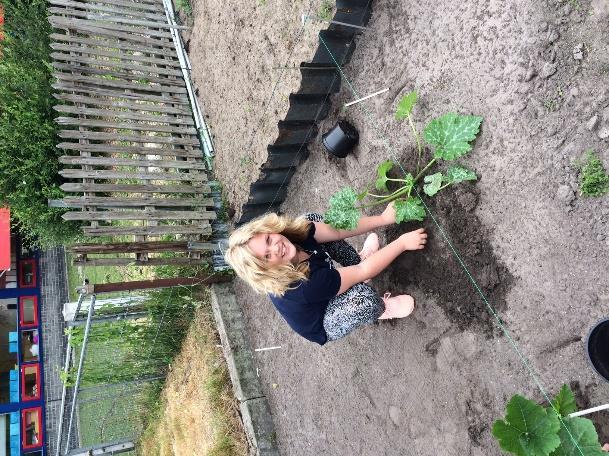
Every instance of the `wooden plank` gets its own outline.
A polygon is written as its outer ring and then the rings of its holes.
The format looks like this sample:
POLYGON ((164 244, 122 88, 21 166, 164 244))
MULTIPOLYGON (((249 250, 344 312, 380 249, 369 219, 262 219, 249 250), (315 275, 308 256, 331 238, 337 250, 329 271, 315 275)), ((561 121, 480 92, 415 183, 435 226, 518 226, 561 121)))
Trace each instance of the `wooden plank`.
POLYGON ((110 157, 92 157, 70 156, 61 156, 58 161, 63 164, 76 165, 107 166, 105 167, 126 166, 146 167, 169 168, 193 170, 206 170, 206 165, 202 161, 198 162, 193 162, 181 160, 167 160, 133 159, 125 159, 110 157))
POLYGON ((208 263, 208 260, 204 258, 199 259, 182 257, 170 257, 168 258, 151 258, 145 261, 126 258, 105 258, 83 259, 74 258, 73 263, 75 265, 92 266, 126 266, 130 265, 137 266, 148 266, 171 265, 196 265, 208 263))
MULTIPOLYGON (((180 69, 168 68, 164 68, 150 64, 151 65, 143 65, 128 63, 122 60, 118 61, 112 60, 109 57, 99 56, 100 58, 83 57, 59 52, 53 52, 49 55, 57 61, 63 61, 79 63, 86 65, 96 65, 101 67, 112 68, 123 70, 135 71, 147 74, 168 75, 182 77, 182 73, 180 69)), ((143 75, 136 75, 141 78, 146 77, 143 75)), ((80 67, 75 66, 75 71, 77 71, 80 67)))
POLYGON ((131 0, 82 0, 83 3, 92 3, 110 5, 126 8, 130 8, 139 10, 157 12, 162 12, 163 8, 162 3, 157 1, 154 5, 147 3, 138 2, 131 0))
POLYGON ((195 125, 192 116, 165 116, 159 115, 143 114, 131 111, 119 110, 106 110, 64 105, 57 105, 52 108, 56 111, 71 114, 87 116, 93 116, 109 118, 113 118, 151 122, 172 124, 185 125, 195 125))
POLYGON ((172 194, 178 193, 193 194, 208 194, 211 190, 210 185, 167 185, 145 184, 103 184, 81 183, 64 183, 59 187, 64 191, 70 193, 78 193, 82 192, 101 193, 115 192, 126 193, 149 193, 172 194))
MULTIPOLYGON (((55 18, 52 22, 50 17, 49 20, 52 26, 58 29, 72 30, 78 33, 85 34, 92 36, 100 36, 106 38, 123 40, 129 43, 139 43, 148 47, 153 47, 157 46, 161 48, 167 46, 167 42, 162 40, 138 35, 109 30, 103 28, 86 25, 86 21, 82 21, 83 25, 77 26, 56 16, 52 16, 55 18)), ((168 46, 169 49, 173 48, 168 46)))
POLYGON ((68 208, 74 208, 93 207, 106 208, 110 207, 119 208, 134 208, 132 207, 142 208, 147 206, 162 207, 197 207, 201 206, 210 207, 214 206, 213 198, 165 198, 157 197, 137 198, 133 197, 129 198, 105 197, 85 197, 71 198, 67 197, 59 200, 49 200, 49 207, 68 208))
POLYGON ((55 7, 51 7, 47 9, 50 14, 61 15, 72 18, 80 18, 88 20, 92 22, 96 25, 109 23, 112 24, 121 24, 139 26, 154 29, 170 29, 189 30, 188 26, 170 24, 165 20, 164 22, 154 19, 132 19, 116 13, 110 14, 106 12, 100 12, 82 11, 74 9, 59 8, 55 7))
POLYGON ((181 181, 188 182, 203 182, 207 181, 207 175, 203 173, 168 173, 156 172, 134 171, 93 170, 64 169, 58 173, 66 179, 130 179, 153 180, 181 181))
POLYGON ((157 30, 147 27, 132 27, 121 25, 115 23, 96 20, 70 18, 53 15, 48 18, 52 25, 56 25, 54 24, 62 25, 70 29, 73 29, 81 31, 94 31, 94 29, 100 29, 120 33, 129 37, 136 35, 141 35, 147 37, 168 38, 172 37, 171 32, 157 30))
POLYGON ((58 100, 90 106, 112 107, 118 109, 136 112, 144 111, 153 112, 159 112, 165 114, 172 114, 186 116, 192 119, 192 112, 190 108, 175 106, 170 106, 158 103, 140 103, 128 101, 121 101, 117 99, 112 99, 84 96, 72 94, 57 93, 53 95, 58 100))
POLYGON ((66 139, 83 139, 105 141, 123 141, 160 144, 169 144, 184 145, 199 146, 199 141, 195 138, 184 138, 168 136, 138 135, 117 135, 116 133, 70 130, 59 130, 58 137, 66 139))
POLYGON ((87 255, 92 254, 143 253, 172 252, 206 251, 218 250, 217 244, 213 243, 198 242, 192 245, 187 241, 144 241, 146 242, 92 243, 81 243, 70 246, 67 250, 71 253, 76 254, 83 254, 87 255))
POLYGON ((145 155, 154 155, 166 157, 202 158, 202 152, 198 150, 189 150, 174 148, 175 149, 143 146, 123 146, 111 144, 86 144, 71 142, 64 142, 57 144, 57 148, 65 150, 74 150, 78 151, 104 154, 145 155))
POLYGON ((154 289, 180 286, 209 285, 213 283, 220 283, 232 281, 233 277, 229 274, 215 273, 210 273, 212 274, 186 278, 182 277, 161 279, 156 279, 141 281, 134 281, 99 284, 93 284, 93 288, 92 292, 97 294, 104 293, 127 291, 132 291, 146 289, 154 289))
POLYGON ((129 122, 117 122, 92 119, 87 119, 68 117, 55 117, 55 122, 60 125, 75 125, 85 127, 102 128, 119 129, 123 129, 135 131, 147 131, 163 133, 171 133, 181 135, 191 135, 196 136, 197 132, 195 128, 191 127, 184 127, 161 125, 156 125, 151 123, 129 122))
POLYGON ((69 0, 48 0, 48 3, 55 6, 61 6, 70 8, 70 10, 79 9, 90 11, 94 11, 107 12, 120 15, 131 16, 166 22, 167 20, 166 15, 142 10, 136 10, 118 7, 119 6, 107 6, 97 3, 78 2, 69 0))
POLYGON ((107 57, 113 59, 127 60, 133 62, 140 62, 153 65, 159 65, 176 68, 180 68, 180 63, 178 60, 174 60, 145 56, 147 55, 136 55, 123 52, 117 52, 109 51, 96 47, 74 46, 58 43, 51 43, 51 48, 56 51, 78 53, 102 57, 107 57))
POLYGON ((75 75, 58 72, 54 72, 53 76, 61 81, 65 81, 84 84, 94 86, 108 87, 133 90, 147 92, 163 93, 182 94, 188 93, 185 87, 142 84, 117 80, 86 76, 75 75))
POLYGON ((82 227, 83 233, 88 236, 114 236, 137 235, 155 236, 184 234, 197 235, 211 235, 212 229, 208 222, 195 224, 179 225, 142 226, 128 227, 105 226, 103 227, 82 227))
POLYGON ((160 48, 156 47, 148 47, 141 44, 130 44, 120 40, 111 38, 110 39, 99 37, 83 37, 59 33, 51 33, 50 38, 56 42, 67 42, 73 44, 79 44, 104 48, 138 52, 151 55, 162 56, 169 58, 177 58, 175 49, 173 46, 160 48))
MULTIPOLYGON (((150 74, 144 75, 139 75, 135 73, 118 71, 114 70, 111 77, 115 80, 120 80, 140 83, 143 78, 149 83, 164 85, 166 84, 173 85, 177 87, 184 87, 184 80, 171 79, 166 75, 154 76, 150 74)), ((82 65, 81 64, 75 65, 65 63, 61 63, 57 61, 52 61, 52 65, 55 69, 68 72, 69 73, 77 73, 91 75, 98 75, 103 77, 107 76, 109 70, 92 66, 82 65)))
POLYGON ((212 220, 216 219, 216 214, 212 211, 94 211, 72 211, 62 215, 63 220, 80 221, 103 221, 126 220, 176 220, 212 220))
POLYGON ((53 88, 59 91, 70 92, 72 94, 81 93, 79 94, 94 95, 122 99, 134 102, 159 103, 171 103, 172 106, 181 105, 185 107, 190 106, 188 97, 184 94, 175 94, 170 96, 162 95, 156 95, 145 93, 130 93, 119 90, 106 89, 95 87, 91 88, 77 83, 62 81, 51 84, 53 88))

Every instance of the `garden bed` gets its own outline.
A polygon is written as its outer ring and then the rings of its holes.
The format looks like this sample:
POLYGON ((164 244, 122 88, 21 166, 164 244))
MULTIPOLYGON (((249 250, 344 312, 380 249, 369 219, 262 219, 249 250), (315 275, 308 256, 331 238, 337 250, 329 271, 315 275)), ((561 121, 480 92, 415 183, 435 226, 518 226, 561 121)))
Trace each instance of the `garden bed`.
MULTIPOLYGON (((609 197, 583 198, 577 192, 577 162, 590 148, 609 164, 609 59, 607 52, 609 9, 604 1, 546 1, 538 2, 437 2, 433 5, 378 1, 373 3, 373 15, 345 72, 360 97, 387 87, 389 92, 346 110, 343 115, 361 131, 360 147, 344 161, 329 157, 317 141, 293 178, 282 210, 290 214, 326 210, 329 196, 347 184, 360 189, 373 180, 376 166, 393 155, 408 169, 415 161, 415 147, 405 125, 392 117, 399 98, 414 89, 421 98, 413 113, 420 128, 431 119, 449 111, 483 116, 482 131, 465 163, 479 174, 479 181, 440 195, 429 206, 551 396, 565 383, 572 384, 581 407, 607 403, 609 387, 588 368, 583 342, 590 327, 609 312, 609 197)), ((542 402, 542 395, 505 336, 498 331, 489 312, 429 217, 423 224, 432 236, 425 252, 404 255, 373 284, 378 291, 409 292, 415 296, 419 307, 411 319, 364 328, 338 342, 319 348, 293 334, 266 298, 256 296, 239 282, 235 289, 247 315, 252 347, 282 345, 282 350, 258 353, 259 373, 274 416, 281 454, 349 454, 477 455, 500 454, 489 430, 513 394, 520 393, 542 402)), ((261 63, 269 51, 264 36, 283 19, 295 14, 264 16, 252 5, 243 4, 203 13, 203 0, 195 5, 194 34, 223 22, 214 41, 191 41, 191 56, 202 100, 216 137, 218 173, 234 206, 242 204, 277 132, 262 130, 250 154, 243 150, 243 137, 259 122, 260 103, 246 113, 243 100, 266 100, 273 84, 244 83, 242 64, 254 72, 247 79, 276 80, 261 63), (206 98, 202 80, 214 81, 212 99, 206 98), (250 18, 251 27, 232 22, 232 15, 250 18), (228 134, 240 122, 246 129, 228 134)), ((356 98, 344 83, 327 120, 319 127, 322 134, 336 122, 342 104, 356 98)), ((286 99, 296 82, 276 94, 277 111, 263 120, 274 127, 288 106, 286 99)), ((601 439, 609 440, 609 413, 593 414, 601 439)), ((388 241, 420 224, 409 223, 386 231, 388 241)), ((271 46, 279 62, 289 47, 278 40, 271 46)), ((283 22, 294 31, 298 24, 283 22)), ((318 44, 311 38, 311 53, 318 44)))

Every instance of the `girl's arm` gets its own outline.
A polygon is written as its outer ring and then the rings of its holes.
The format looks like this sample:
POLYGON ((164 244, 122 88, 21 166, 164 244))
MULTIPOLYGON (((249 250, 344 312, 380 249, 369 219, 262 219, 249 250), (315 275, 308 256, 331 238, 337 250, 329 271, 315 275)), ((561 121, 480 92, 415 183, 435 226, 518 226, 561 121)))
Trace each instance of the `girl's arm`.
POLYGON ((344 230, 336 229, 329 225, 322 222, 313 222, 315 225, 315 233, 314 238, 319 243, 323 243, 340 240, 362 234, 376 229, 388 225, 395 223, 395 210, 391 202, 380 216, 373 216, 361 217, 355 230, 344 230))
POLYGON ((341 285, 338 294, 343 293, 356 284, 374 277, 390 265, 398 255, 407 250, 419 250, 424 248, 427 241, 427 235, 422 227, 416 230, 402 235, 397 239, 356 265, 337 269, 341 278, 341 285))

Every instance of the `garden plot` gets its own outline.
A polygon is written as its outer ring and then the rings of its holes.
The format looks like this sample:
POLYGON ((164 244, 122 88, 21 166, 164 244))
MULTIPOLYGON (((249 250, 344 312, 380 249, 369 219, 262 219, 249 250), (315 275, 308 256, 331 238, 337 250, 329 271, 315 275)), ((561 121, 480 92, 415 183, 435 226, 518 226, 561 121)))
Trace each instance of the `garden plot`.
MULTIPOLYGON (((361 190, 374 181, 377 164, 395 156, 407 170, 416 165, 416 146, 405 123, 394 119, 395 108, 403 95, 415 89, 420 97, 412 115, 420 130, 432 119, 450 111, 483 117, 480 134, 464 163, 480 176, 476 183, 463 183, 428 202, 433 213, 525 355, 548 394, 555 395, 565 383, 572 386, 580 408, 609 403, 609 387, 588 367, 583 342, 590 327, 609 312, 609 196, 586 199, 577 193, 577 163, 590 148, 607 164, 609 160, 609 29, 609 5, 604 1, 472 1, 459 4, 442 0, 431 5, 412 2, 376 1, 368 30, 359 39, 351 64, 343 70, 358 94, 352 94, 347 85, 334 101, 335 111, 319 130, 324 133, 342 116, 360 130, 360 146, 344 160, 334 159, 318 145, 294 176, 283 210, 293 215, 308 211, 326 212, 330 196, 346 185, 361 190), (389 92, 342 111, 341 104, 388 87, 389 92)), ((504 416, 505 404, 516 393, 541 402, 545 399, 508 339, 497 330, 487 309, 429 216, 424 223, 432 238, 424 253, 407 253, 373 283, 378 291, 409 292, 417 298, 417 309, 410 319, 363 328, 342 340, 319 348, 293 334, 266 298, 258 297, 238 282, 237 294, 244 306, 253 347, 282 345, 282 349, 257 354, 260 374, 274 416, 279 446, 284 454, 379 455, 480 455, 501 454, 490 430, 494 421, 504 416)), ((609 413, 591 414, 602 441, 609 441, 609 413)), ((408 223, 386 231, 387 240, 422 223, 408 223)), ((213 69, 216 78, 235 71, 229 63, 213 69)), ((235 164, 222 170, 224 178, 237 174, 235 164)), ((269 135, 258 152, 262 161, 269 135)), ((270 89, 263 91, 251 91, 263 99, 270 89)), ((204 61, 193 60, 193 65, 207 66, 204 61)), ((245 52, 241 58, 255 64, 245 52)), ((264 48, 263 39, 252 44, 264 48)))

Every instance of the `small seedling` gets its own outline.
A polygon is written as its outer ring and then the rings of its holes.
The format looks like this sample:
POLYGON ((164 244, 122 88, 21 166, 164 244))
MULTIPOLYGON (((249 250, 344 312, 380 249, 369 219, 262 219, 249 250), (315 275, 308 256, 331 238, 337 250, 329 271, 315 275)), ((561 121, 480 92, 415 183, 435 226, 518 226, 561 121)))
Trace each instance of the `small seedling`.
POLYGON ((333 3, 332 1, 328 0, 323 0, 318 10, 317 15, 319 18, 328 21, 332 19, 333 3))
POLYGON ((544 407, 519 395, 513 396, 506 406, 506 417, 495 422, 492 428, 492 434, 497 439, 502 450, 520 456, 567 456, 574 455, 597 456, 607 455, 601 448, 597 433, 591 420, 579 417, 569 417, 569 414, 578 411, 573 393, 567 385, 563 385, 559 393, 549 407, 544 407))
POLYGON ((609 192, 609 177, 600 159, 592 150, 587 150, 584 164, 580 164, 579 182, 580 192, 582 196, 601 196, 608 192, 609 192))
POLYGON ((187 17, 191 17, 192 15, 192 7, 190 3, 190 0, 176 0, 175 3, 176 4, 176 8, 184 13, 187 17))
POLYGON ((330 198, 330 209, 325 214, 324 221, 336 228, 352 230, 356 228, 362 209, 382 204, 394 202, 396 213, 396 223, 415 220, 422 221, 426 214, 422 200, 418 197, 419 192, 415 189, 422 179, 424 184, 422 190, 427 195, 431 197, 447 187, 460 182, 477 179, 476 173, 456 163, 444 171, 427 174, 432 167, 442 161, 453 161, 469 152, 472 147, 470 143, 476 138, 483 117, 449 113, 433 120, 425 127, 422 138, 413 121, 411 113, 417 99, 416 93, 412 92, 402 98, 398 105, 395 116, 397 120, 407 120, 416 142, 418 155, 415 173, 405 172, 401 178, 390 178, 388 174, 395 164, 389 159, 378 166, 375 188, 384 194, 370 193, 369 188, 359 193, 349 187, 344 188, 330 198), (421 161, 424 151, 423 140, 435 149, 433 156, 429 162, 421 168, 421 161), (374 200, 368 204, 358 204, 366 197, 374 200), (398 188, 389 189, 389 185, 398 186, 398 188))

